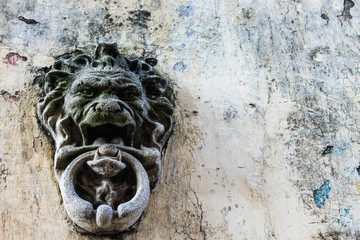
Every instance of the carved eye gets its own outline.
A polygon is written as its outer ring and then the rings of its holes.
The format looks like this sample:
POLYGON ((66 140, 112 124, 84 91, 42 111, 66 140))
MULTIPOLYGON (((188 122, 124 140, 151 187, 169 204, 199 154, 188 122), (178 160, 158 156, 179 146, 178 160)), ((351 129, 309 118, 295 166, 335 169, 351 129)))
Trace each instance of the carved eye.
POLYGON ((135 99, 135 94, 132 92, 123 92, 120 97, 121 97, 122 100, 130 101, 135 99))
POLYGON ((148 89, 146 92, 147 99, 148 98, 152 100, 154 100, 161 96, 162 96, 162 92, 156 89, 148 89))
POLYGON ((152 100, 154 100, 158 98, 158 95, 153 93, 149 93, 148 95, 147 93, 147 97, 152 100))
POLYGON ((95 93, 91 90, 87 89, 83 89, 82 91, 81 89, 81 94, 86 97, 92 97, 94 94, 95 93))
POLYGON ((122 92, 119 94, 119 98, 125 101, 133 101, 137 99, 141 94, 140 92, 133 90, 135 91, 131 90, 127 90, 127 91, 122 92))

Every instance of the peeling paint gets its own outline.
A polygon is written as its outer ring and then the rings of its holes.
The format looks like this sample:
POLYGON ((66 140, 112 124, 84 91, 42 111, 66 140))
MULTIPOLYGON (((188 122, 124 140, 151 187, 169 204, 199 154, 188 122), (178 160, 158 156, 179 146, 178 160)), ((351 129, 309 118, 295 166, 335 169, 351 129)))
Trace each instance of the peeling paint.
POLYGON ((20 91, 15 91, 15 93, 13 94, 9 93, 9 92, 4 90, 0 90, 0 95, 6 100, 12 100, 16 102, 20 100, 22 95, 24 94, 20 91))
POLYGON ((15 53, 11 52, 7 54, 5 58, 5 63, 8 64, 16 66, 19 65, 19 62, 23 62, 27 61, 27 57, 23 56, 21 56, 17 53, 15 53))
POLYGON ((355 3, 351 0, 344 0, 343 6, 343 10, 342 14, 338 16, 339 19, 343 22, 344 22, 348 21, 352 19, 352 15, 350 13, 350 9, 354 7, 355 5, 355 3))
POLYGON ((331 189, 329 185, 329 180, 326 180, 323 185, 317 190, 313 190, 314 200, 315 200, 315 204, 321 209, 324 207, 325 203, 325 201, 329 198, 328 195, 331 189))
POLYGON ((339 209, 339 213, 340 217, 336 219, 335 218, 335 223, 336 222, 346 229, 351 228, 353 227, 354 223, 354 221, 351 215, 349 214, 350 210, 348 209, 339 209))

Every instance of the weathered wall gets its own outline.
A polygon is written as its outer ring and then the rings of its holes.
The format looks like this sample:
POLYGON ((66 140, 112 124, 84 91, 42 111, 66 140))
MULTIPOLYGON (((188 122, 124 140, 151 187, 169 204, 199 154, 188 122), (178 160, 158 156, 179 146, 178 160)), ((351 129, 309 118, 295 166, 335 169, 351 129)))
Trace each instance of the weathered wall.
POLYGON ((242 0, 174 1, 146 0, 133 1, 83 0, 49 1, 39 0, 11 0, 0 2, 0 144, 0 239, 100 239, 99 237, 79 234, 66 216, 53 173, 53 150, 51 141, 39 127, 36 117, 36 104, 38 100, 38 87, 32 82, 44 66, 49 66, 60 55, 78 50, 93 51, 97 41, 116 41, 124 54, 130 57, 154 57, 158 59, 158 71, 173 81, 176 93, 175 127, 164 157, 162 177, 153 191, 146 212, 133 231, 124 235, 124 239, 353 239, 359 235, 360 217, 359 135, 360 67, 359 63, 360 49, 360 5, 349 0, 259 1, 242 0))

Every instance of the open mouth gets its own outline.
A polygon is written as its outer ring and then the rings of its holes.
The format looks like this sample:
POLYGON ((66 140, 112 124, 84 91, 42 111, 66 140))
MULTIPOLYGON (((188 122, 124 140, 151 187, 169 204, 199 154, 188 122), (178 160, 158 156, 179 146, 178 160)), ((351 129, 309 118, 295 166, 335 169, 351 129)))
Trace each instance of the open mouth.
POLYGON ((88 125, 84 129, 84 138, 86 144, 102 144, 109 143, 130 146, 132 145, 133 133, 133 128, 130 124, 123 126, 119 126, 112 124, 106 124, 93 127, 88 125))

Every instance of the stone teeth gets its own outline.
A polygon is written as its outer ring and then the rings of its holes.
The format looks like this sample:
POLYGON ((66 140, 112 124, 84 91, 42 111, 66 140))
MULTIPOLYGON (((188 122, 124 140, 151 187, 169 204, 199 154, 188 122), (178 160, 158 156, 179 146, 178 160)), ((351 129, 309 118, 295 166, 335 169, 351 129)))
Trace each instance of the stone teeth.
POLYGON ((124 141, 123 138, 119 137, 116 137, 111 140, 111 142, 108 138, 102 137, 98 137, 100 138, 95 139, 93 143, 94 144, 104 144, 108 143, 120 145, 124 145, 124 141))
POLYGON ((116 137, 112 139, 111 142, 111 143, 115 144, 124 145, 124 140, 120 137, 116 137))
POLYGON ((107 143, 110 141, 108 139, 103 137, 98 137, 100 138, 95 139, 93 143, 94 144, 102 144, 107 143))

